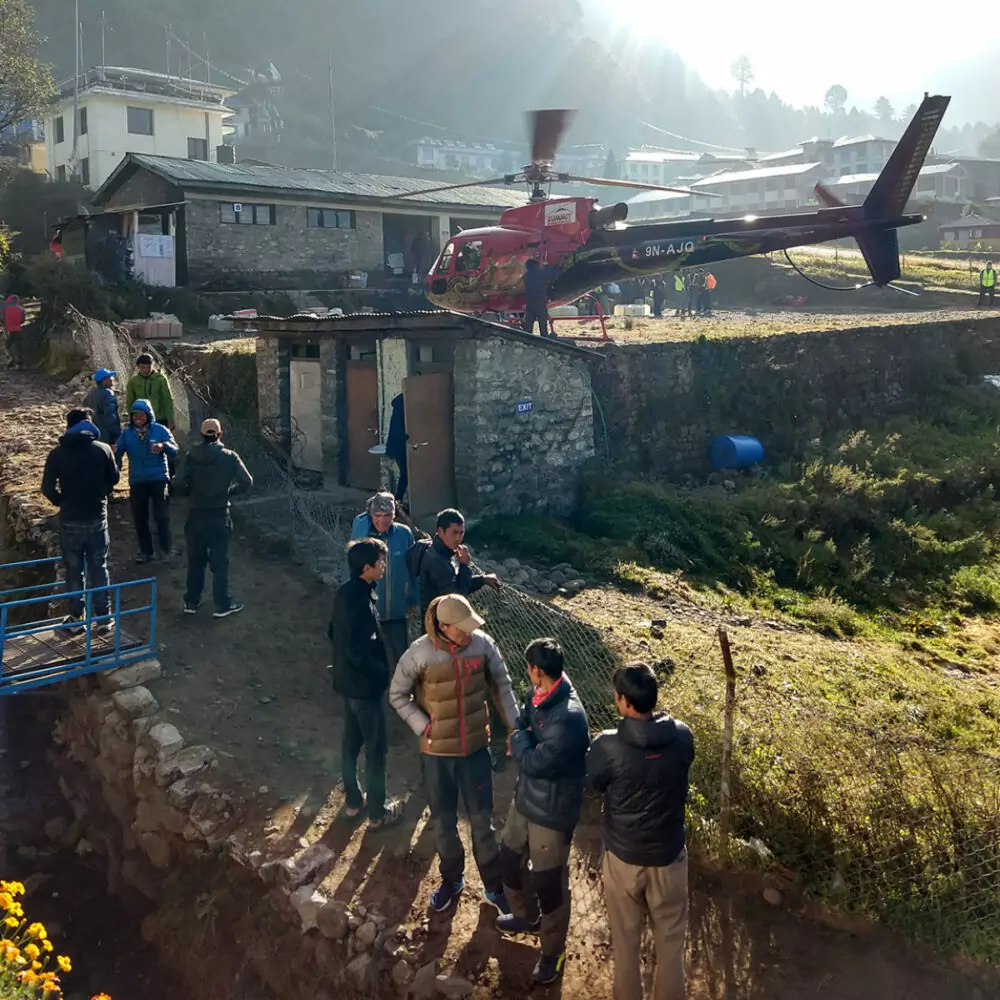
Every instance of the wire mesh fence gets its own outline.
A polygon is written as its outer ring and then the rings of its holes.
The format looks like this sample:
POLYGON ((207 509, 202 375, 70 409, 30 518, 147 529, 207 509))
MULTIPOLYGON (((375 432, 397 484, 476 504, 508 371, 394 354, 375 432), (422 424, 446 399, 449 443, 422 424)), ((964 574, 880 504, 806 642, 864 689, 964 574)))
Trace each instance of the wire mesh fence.
MULTIPOLYGON (((689 802, 689 842, 692 854, 714 864, 730 858, 732 866, 765 870, 791 892, 876 918, 912 939, 981 960, 1000 963, 1000 759, 943 742, 932 743, 891 728, 870 730, 842 710, 825 709, 747 668, 754 658, 745 641, 737 662, 738 684, 732 719, 731 766, 725 775, 726 678, 715 629, 692 624, 701 645, 678 663, 666 658, 654 664, 662 680, 661 706, 691 725, 697 746, 689 802), (722 821, 726 784, 729 789, 728 822, 722 821)), ((327 493, 298 483, 293 466, 302 437, 293 426, 290 449, 281 446, 277 427, 251 425, 218 410, 201 387, 182 371, 171 373, 178 427, 183 434, 209 415, 221 419, 227 444, 241 454, 256 481, 252 493, 238 502, 235 513, 261 542, 273 544, 335 586, 345 574, 344 552, 355 513, 327 493)), ((560 639, 569 669, 595 731, 617 725, 611 678, 616 665, 638 656, 619 636, 510 586, 479 591, 474 600, 507 661, 520 694, 528 688, 522 652, 531 640, 548 634, 560 639)), ((590 803, 575 840, 573 860, 574 942, 579 947, 607 945, 607 929, 599 869, 600 837, 596 803, 590 803)), ((136 348, 121 334, 103 327, 89 331, 95 359, 122 372, 131 371, 136 348)))

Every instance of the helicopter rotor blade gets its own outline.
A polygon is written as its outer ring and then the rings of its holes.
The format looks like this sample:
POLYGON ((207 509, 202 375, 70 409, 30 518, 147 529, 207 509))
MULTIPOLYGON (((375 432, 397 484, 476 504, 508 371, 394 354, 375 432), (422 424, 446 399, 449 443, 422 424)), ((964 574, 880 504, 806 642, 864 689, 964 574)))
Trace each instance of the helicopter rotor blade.
POLYGON ((819 200, 827 207, 844 207, 845 203, 820 183, 815 184, 815 192, 819 200))
MULTIPOLYGON (((688 187, 678 187, 648 184, 626 180, 587 177, 572 175, 565 175, 565 179, 569 181, 589 183, 597 185, 656 191, 661 191, 689 195, 695 195, 713 198, 722 198, 721 194, 707 191, 695 190, 688 187)), ((560 180, 564 179, 562 174, 560 180)))
POLYGON ((531 147, 531 164, 554 162, 559 145, 575 111, 562 109, 551 109, 549 110, 537 110, 528 114, 529 130, 532 136, 531 147))
POLYGON ((461 183, 405 192, 392 195, 397 198, 404 198, 422 195, 433 194, 455 190, 486 186, 497 184, 511 184, 518 183, 521 179, 521 174, 509 174, 502 177, 461 183))

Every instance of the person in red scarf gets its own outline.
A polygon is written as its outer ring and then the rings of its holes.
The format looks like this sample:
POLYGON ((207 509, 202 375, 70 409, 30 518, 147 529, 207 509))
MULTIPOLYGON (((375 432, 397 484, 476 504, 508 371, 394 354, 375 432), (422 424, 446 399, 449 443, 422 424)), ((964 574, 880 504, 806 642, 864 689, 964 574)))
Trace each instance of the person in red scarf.
POLYGON ((541 952, 532 977, 539 984, 553 983, 562 974, 571 909, 568 863, 573 832, 580 819, 586 774, 586 758, 590 744, 588 717, 576 691, 565 672, 562 647, 553 637, 534 640, 526 649, 527 672, 533 688, 526 698, 511 739, 511 752, 520 767, 514 798, 503 830, 500 859, 505 893, 511 913, 497 918, 497 928, 506 933, 540 933, 541 952), (524 885, 524 869, 530 860, 531 885, 524 885))

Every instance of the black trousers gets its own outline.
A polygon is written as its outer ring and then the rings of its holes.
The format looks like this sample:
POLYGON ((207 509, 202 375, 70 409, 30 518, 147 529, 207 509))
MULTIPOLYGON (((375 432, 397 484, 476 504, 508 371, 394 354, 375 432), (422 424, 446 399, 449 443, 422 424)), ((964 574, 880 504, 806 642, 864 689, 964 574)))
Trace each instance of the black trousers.
POLYGON ((160 549, 165 554, 171 551, 171 538, 169 518, 168 485, 165 481, 130 483, 130 500, 134 523, 140 550, 143 555, 152 556, 154 552, 152 535, 149 522, 150 506, 157 532, 160 549))
POLYGON ((549 336, 550 325, 546 300, 526 302, 523 328, 525 332, 531 333, 535 324, 539 326, 539 335, 543 337, 549 336))
POLYGON ((220 611, 228 610, 232 603, 229 591, 229 568, 228 551, 233 525, 228 511, 196 511, 190 513, 185 526, 185 537, 187 545, 187 580, 184 600, 187 605, 197 606, 200 602, 205 582, 206 568, 210 568, 213 576, 213 598, 216 609, 220 611))
POLYGON ((344 698, 344 728, 342 744, 342 773, 345 789, 345 800, 348 808, 358 809, 366 802, 358 780, 357 762, 363 746, 366 755, 365 778, 369 819, 380 820, 385 812, 388 740, 385 714, 381 699, 358 699, 344 698))
POLYGON ((991 286, 981 286, 979 291, 978 306, 982 306, 986 299, 991 307, 994 303, 994 298, 996 289, 996 285, 991 286))

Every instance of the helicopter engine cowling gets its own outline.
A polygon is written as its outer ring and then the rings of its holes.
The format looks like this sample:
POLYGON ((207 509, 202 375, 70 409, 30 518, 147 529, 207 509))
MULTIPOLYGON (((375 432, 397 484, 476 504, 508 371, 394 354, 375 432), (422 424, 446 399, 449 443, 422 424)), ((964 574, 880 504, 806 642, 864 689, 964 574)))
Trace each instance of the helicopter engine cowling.
POLYGON ((589 222, 591 230, 604 228, 626 219, 628 214, 628 207, 626 203, 621 202, 614 205, 592 210, 589 216, 589 222))

